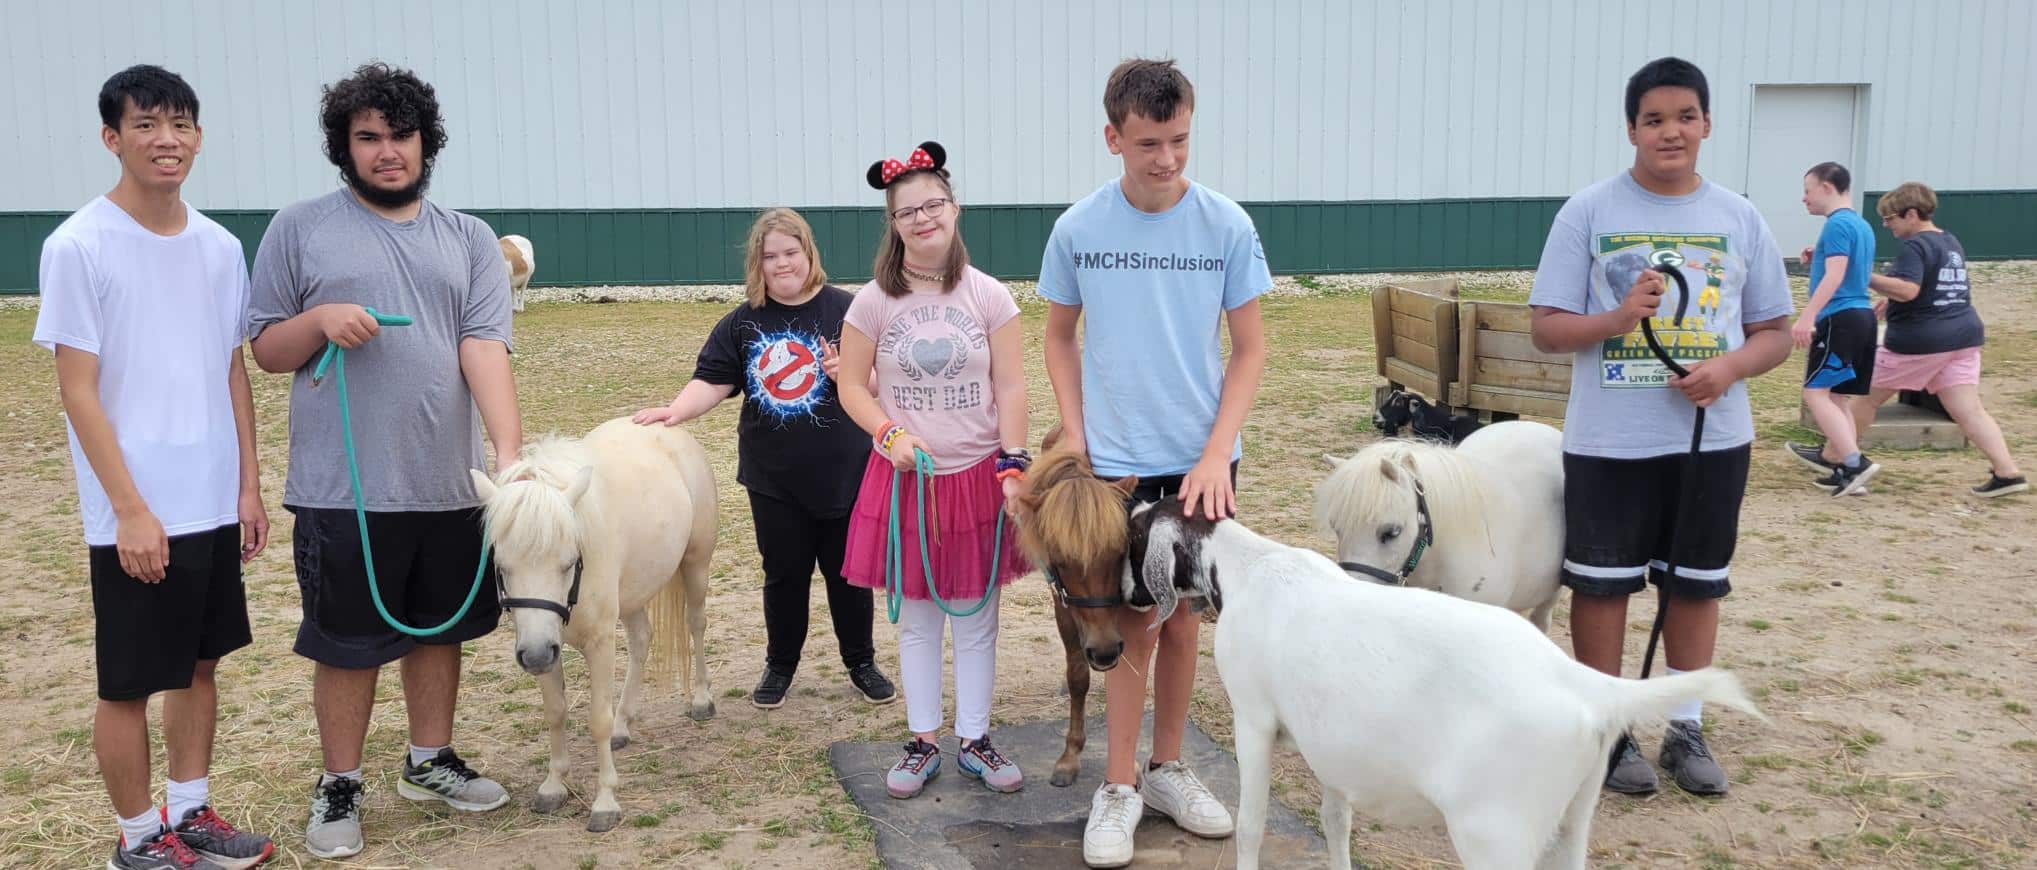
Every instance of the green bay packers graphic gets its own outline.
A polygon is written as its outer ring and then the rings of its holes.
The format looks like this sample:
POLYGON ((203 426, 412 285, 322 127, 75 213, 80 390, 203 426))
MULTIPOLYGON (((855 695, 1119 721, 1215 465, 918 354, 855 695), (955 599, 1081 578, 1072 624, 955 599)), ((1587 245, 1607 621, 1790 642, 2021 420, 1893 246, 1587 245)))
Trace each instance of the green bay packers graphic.
MULTIPOLYGON (((1721 355, 1729 349, 1721 328, 1738 316, 1737 294, 1747 275, 1744 263, 1731 250, 1728 237, 1722 235, 1637 232, 1598 235, 1592 288, 1601 311, 1618 308, 1636 279, 1645 271, 1660 265, 1680 269, 1696 298, 1691 300, 1681 326, 1670 315, 1682 302, 1677 282, 1668 281, 1657 315, 1649 325, 1668 353, 1685 367, 1721 355)), ((1672 374, 1653 353, 1639 328, 1607 340, 1601 347, 1599 378, 1605 388, 1665 388, 1672 374)))

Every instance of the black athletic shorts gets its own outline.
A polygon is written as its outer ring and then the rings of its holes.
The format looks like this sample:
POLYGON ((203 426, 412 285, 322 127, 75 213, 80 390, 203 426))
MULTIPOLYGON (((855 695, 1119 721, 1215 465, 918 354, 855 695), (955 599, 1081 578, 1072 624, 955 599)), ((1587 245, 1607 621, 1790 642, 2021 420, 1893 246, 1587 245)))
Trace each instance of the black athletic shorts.
POLYGON ((157 692, 189 688, 197 661, 215 660, 252 642, 239 556, 241 540, 238 523, 169 538, 169 561, 163 581, 148 584, 123 571, 115 545, 88 547, 89 570, 95 626, 95 645, 98 697, 111 701, 142 700, 157 692))
POLYGON ((1681 453, 1643 459, 1620 459, 1564 454, 1566 541, 1561 581, 1579 595, 1606 596, 1629 595, 1644 589, 1647 581, 1663 585, 1675 596, 1693 598, 1719 598, 1729 594, 1728 567, 1736 546, 1738 521, 1749 469, 1751 445, 1700 453, 1694 481, 1683 480, 1688 455, 1681 453), (1676 567, 1675 577, 1665 579, 1663 573, 1672 557, 1676 567), (1686 507, 1684 486, 1694 487, 1686 507))
MULTIPOLYGON (((1127 502, 1130 507, 1142 502, 1156 502, 1168 496, 1180 496, 1186 473, 1139 478, 1127 502)), ((1235 460, 1230 463, 1229 470, 1230 480, 1234 493, 1236 489, 1239 462, 1235 460)))
POLYGON ((1871 309, 1849 309, 1833 313, 1818 322, 1808 353, 1804 385, 1806 389, 1828 389, 1835 394, 1864 395, 1870 393, 1878 346, 1878 323, 1871 309))
MULTIPOLYGON (((419 638, 391 628, 378 612, 368 589, 357 518, 353 510, 286 506, 295 517, 294 556, 303 614, 294 651, 319 663, 342 668, 375 668, 405 656, 419 645, 457 644, 487 635, 498 626, 500 611, 492 557, 467 615, 443 633, 419 638)), ((435 512, 368 512, 367 520, 381 600, 392 617, 415 629, 438 627, 456 613, 473 587, 482 539, 480 508, 435 512)))

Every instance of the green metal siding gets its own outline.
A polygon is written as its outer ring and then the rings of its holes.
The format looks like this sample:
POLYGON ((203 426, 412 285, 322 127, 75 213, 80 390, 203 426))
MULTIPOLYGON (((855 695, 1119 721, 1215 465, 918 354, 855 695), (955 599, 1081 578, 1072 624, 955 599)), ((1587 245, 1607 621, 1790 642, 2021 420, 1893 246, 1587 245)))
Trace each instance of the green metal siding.
MULTIPOLYGON (((1534 268, 1561 198, 1493 198, 1411 201, 1244 203, 1256 223, 1272 270, 1280 274, 1534 268)), ((634 209, 630 210, 475 210, 499 234, 522 233, 535 241, 538 285, 741 283, 743 246, 755 209, 634 209)), ((1958 235, 1972 259, 2037 259, 2037 191, 1941 191, 1938 219, 1958 235)), ((962 220, 964 238, 978 267, 1002 279, 1036 278, 1045 242, 1064 205, 990 205, 969 207, 962 220)), ((882 225, 881 212, 874 208, 820 207, 800 210, 812 225, 832 281, 845 284, 867 280, 882 225)), ((34 293, 41 242, 67 215, 53 212, 0 212, 0 293, 34 293)), ((207 212, 242 240, 250 262, 273 212, 244 210, 207 212)), ((1878 251, 1896 251, 1895 240, 1878 227, 1878 251)), ((1865 212, 1871 215, 1881 192, 1866 195, 1865 212)))

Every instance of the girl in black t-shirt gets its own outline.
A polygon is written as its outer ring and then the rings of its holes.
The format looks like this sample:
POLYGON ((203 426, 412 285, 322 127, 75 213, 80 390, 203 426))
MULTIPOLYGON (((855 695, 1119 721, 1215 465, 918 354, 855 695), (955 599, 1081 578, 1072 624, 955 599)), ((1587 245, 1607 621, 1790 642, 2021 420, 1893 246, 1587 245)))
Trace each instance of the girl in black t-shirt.
POLYGON ((764 576, 763 599, 768 641, 765 670, 752 695, 753 705, 770 709, 782 704, 797 668, 808 630, 810 581, 816 564, 825 578, 829 608, 842 660, 856 689, 872 704, 895 700, 895 686, 874 666, 872 591, 848 585, 841 573, 849 522, 870 440, 841 409, 836 395, 837 343, 852 294, 827 282, 808 222, 791 209, 773 208, 753 223, 746 248, 746 299, 718 322, 700 348, 693 378, 668 406, 644 409, 633 417, 636 423, 674 425, 699 417, 739 390, 743 397, 738 428, 738 480, 748 491, 764 576))

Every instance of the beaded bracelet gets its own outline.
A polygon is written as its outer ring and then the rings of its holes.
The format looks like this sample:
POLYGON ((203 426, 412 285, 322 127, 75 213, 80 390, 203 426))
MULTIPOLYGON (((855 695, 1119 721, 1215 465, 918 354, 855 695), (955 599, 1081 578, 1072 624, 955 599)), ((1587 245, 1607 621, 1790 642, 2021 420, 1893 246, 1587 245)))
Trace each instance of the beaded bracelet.
POLYGON ((880 439, 880 447, 884 452, 889 453, 897 439, 907 433, 902 426, 891 425, 880 439))
POLYGON ((1008 470, 1018 470, 1022 472, 1029 469, 1032 458, 1030 451, 1021 448, 1017 450, 1001 450, 996 462, 996 469, 1000 472, 1008 470))

